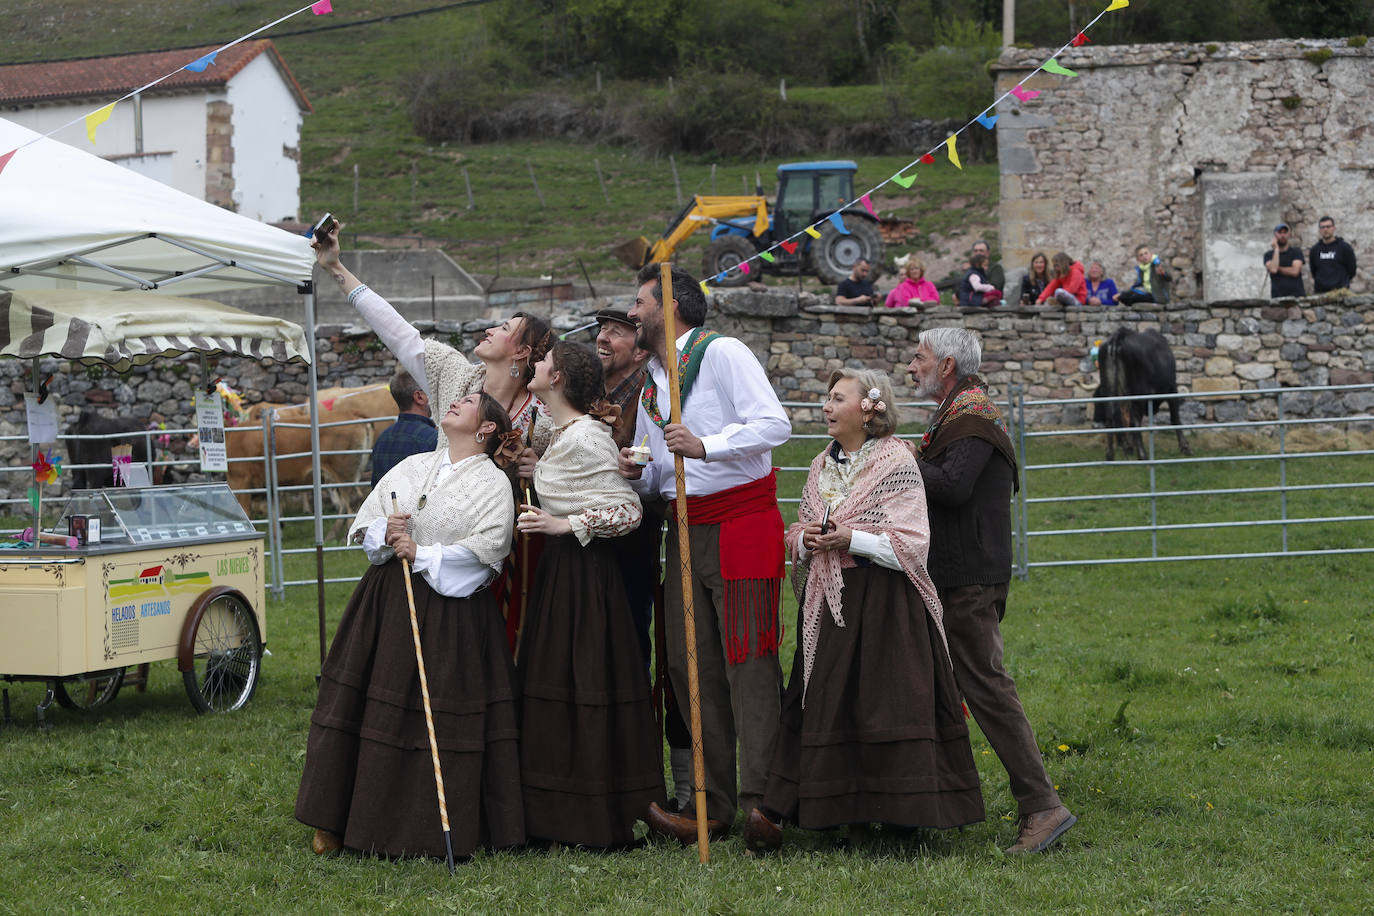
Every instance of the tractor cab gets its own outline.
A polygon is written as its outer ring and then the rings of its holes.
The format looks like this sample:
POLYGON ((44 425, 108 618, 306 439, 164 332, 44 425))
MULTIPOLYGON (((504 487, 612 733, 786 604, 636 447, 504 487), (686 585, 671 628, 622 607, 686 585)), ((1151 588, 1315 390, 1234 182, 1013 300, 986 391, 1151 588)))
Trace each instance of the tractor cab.
POLYGON ((853 181, 858 166, 852 159, 782 164, 778 169, 778 187, 773 219, 773 235, 775 239, 784 239, 836 211, 854 199, 853 181))

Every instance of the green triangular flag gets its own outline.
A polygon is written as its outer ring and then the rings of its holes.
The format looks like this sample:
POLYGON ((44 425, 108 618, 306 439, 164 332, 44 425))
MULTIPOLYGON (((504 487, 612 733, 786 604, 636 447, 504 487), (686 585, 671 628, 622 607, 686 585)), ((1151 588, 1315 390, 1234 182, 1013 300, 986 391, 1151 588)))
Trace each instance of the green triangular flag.
POLYGON ((39 510, 39 491, 34 487, 29 487, 27 490, 28 499, 32 508, 36 514, 39 510))
POLYGON ((1057 59, 1051 58, 1043 64, 1042 69, 1047 72, 1054 73, 1071 77, 1075 77, 1078 75, 1076 71, 1069 69, 1058 63, 1057 59))

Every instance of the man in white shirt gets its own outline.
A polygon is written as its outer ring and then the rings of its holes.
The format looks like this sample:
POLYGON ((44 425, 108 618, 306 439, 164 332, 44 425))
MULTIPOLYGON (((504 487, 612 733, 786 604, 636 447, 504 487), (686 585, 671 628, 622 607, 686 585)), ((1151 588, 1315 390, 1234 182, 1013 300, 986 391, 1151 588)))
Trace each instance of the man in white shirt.
MULTIPOLYGON (((702 329, 708 303, 695 278, 678 267, 671 271, 682 405, 680 423, 670 423, 660 264, 641 270, 635 304, 628 314, 640 322, 639 345, 653 353, 638 410, 637 437, 647 436, 651 459, 645 467, 635 463, 631 448, 622 449, 618 467, 639 494, 658 494, 669 502, 666 591, 669 670, 676 696, 685 701, 688 691, 675 495, 674 455, 684 458, 706 784, 708 831, 718 837, 729 832, 740 807, 747 811, 761 802, 778 726, 780 693, 778 605, 783 574, 782 529, 770 451, 790 438, 790 423, 758 360, 743 342, 702 329), (739 748, 739 789, 736 785, 736 743, 739 748)), ((651 804, 646 820, 652 830, 695 842, 697 813, 693 804, 677 815, 651 804)))

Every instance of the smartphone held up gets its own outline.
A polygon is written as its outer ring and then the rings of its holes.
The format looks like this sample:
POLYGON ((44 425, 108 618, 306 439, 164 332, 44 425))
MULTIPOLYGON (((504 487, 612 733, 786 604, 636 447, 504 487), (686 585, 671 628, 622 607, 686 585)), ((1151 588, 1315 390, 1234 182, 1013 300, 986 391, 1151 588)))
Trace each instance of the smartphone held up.
POLYGON ((311 234, 314 239, 322 242, 327 241, 329 234, 338 226, 337 221, 330 212, 326 212, 311 230, 311 234))

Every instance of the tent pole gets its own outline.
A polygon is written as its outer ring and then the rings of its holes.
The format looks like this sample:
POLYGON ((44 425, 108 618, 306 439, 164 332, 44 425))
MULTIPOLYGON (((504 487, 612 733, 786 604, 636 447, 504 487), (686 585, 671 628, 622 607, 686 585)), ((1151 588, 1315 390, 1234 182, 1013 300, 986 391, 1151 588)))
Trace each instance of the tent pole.
POLYGON ((316 570, 320 662, 322 670, 327 648, 325 611, 322 502, 322 492, 320 462, 319 408, 318 399, 315 306, 312 281, 301 288, 304 297, 306 333, 311 365, 308 374, 308 387, 312 464, 312 484, 316 570))

